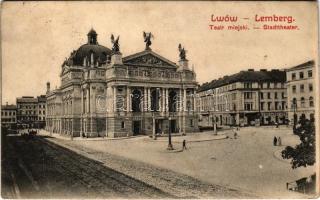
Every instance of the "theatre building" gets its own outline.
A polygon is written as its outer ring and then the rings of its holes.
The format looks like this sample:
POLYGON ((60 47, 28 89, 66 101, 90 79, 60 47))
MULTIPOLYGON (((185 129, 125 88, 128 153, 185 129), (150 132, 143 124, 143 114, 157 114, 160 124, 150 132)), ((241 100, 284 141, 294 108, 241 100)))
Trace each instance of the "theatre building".
POLYGON ((206 127, 212 127, 214 124, 219 125, 246 126, 253 125, 258 126, 262 125, 283 124, 287 122, 286 89, 286 71, 274 70, 269 71, 262 69, 259 71, 249 70, 241 72, 206 83, 200 86, 197 93, 197 108, 200 112, 199 126, 206 127))
MULTIPOLYGON (((132 55, 122 56, 118 38, 111 37, 112 49, 98 44, 97 33, 92 29, 88 34, 88 42, 71 53, 61 66, 61 85, 58 89, 50 90, 50 83, 47 84, 47 97, 46 129, 51 132, 63 134, 74 137, 118 137, 142 134, 149 135, 173 133, 178 133, 182 134, 198 130, 198 116, 195 110, 195 96, 197 85, 195 72, 189 69, 188 61, 185 55, 185 50, 179 44, 179 53, 177 50, 177 59, 180 51, 180 58, 177 64, 163 57, 151 49, 151 33, 145 33, 141 40, 145 42, 145 49, 132 55)), ((177 48, 176 44, 171 48, 177 48)))

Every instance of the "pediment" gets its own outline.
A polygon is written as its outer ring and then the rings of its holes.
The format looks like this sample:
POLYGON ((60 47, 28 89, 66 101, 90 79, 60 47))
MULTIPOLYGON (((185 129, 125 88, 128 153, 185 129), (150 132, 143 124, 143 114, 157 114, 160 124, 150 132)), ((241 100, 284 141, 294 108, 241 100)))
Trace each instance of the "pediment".
POLYGON ((70 67, 66 65, 65 64, 62 68, 62 70, 60 76, 63 75, 69 71, 70 71, 70 67))
POLYGON ((151 51, 145 51, 123 58, 124 65, 125 64, 132 65, 149 66, 168 67, 173 68, 177 68, 178 66, 174 63, 167 59, 151 51))

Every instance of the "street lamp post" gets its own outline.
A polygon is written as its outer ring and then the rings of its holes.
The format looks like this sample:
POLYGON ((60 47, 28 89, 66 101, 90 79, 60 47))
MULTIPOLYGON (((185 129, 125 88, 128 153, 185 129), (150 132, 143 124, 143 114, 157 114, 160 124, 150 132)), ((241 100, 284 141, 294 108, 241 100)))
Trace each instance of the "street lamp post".
POLYGON ((169 126, 168 137, 168 145, 167 150, 173 150, 173 148, 171 138, 171 117, 168 118, 169 122, 169 126))
POLYGON ((293 101, 293 105, 294 119, 293 118, 294 122, 293 127, 293 132, 295 132, 296 128, 297 120, 296 111, 297 105, 297 101, 294 97, 293 101))

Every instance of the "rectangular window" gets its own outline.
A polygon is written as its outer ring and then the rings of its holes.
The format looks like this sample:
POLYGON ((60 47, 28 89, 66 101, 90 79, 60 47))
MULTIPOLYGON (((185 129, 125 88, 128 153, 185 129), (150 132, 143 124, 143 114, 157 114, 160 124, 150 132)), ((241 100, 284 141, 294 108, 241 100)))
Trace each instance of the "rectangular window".
POLYGON ((285 98, 285 94, 286 93, 282 92, 282 98, 285 98))
POLYGON ((246 103, 244 104, 245 110, 249 111, 252 110, 252 103, 246 103))
POLYGON ((279 103, 277 102, 275 102, 275 110, 278 110, 279 103))
POLYGON ((303 93, 304 91, 304 84, 301 84, 300 87, 300 92, 303 93))
POLYGON ((312 70, 309 70, 308 73, 308 77, 311 78, 312 76, 312 70))
POLYGON ((304 73, 302 72, 299 73, 299 78, 302 79, 304 78, 304 73))
POLYGON ((252 88, 252 83, 244 83, 244 88, 252 88))
POLYGON ((277 98, 278 100, 278 93, 276 91, 274 95, 276 96, 274 96, 276 100, 277 98))
POLYGON ((263 94, 265 94, 261 92, 260 94, 260 98, 263 99, 264 99, 264 98, 263 94))
POLYGON ((292 93, 296 93, 296 86, 294 84, 292 87, 292 93))
POLYGON ((121 128, 124 129, 125 127, 125 122, 123 120, 121 123, 121 128))
POLYGON ((244 99, 252 99, 252 92, 244 92, 244 99))
POLYGON ((271 99, 271 93, 269 92, 267 93, 268 99, 271 99))
POLYGON ((285 105, 285 101, 284 101, 280 104, 282 104, 281 108, 283 109, 281 110, 284 110, 286 106, 285 105))
POLYGON ((291 78, 292 80, 296 80, 296 73, 292 73, 291 75, 292 77, 291 78))
POLYGON ((190 127, 193 127, 194 126, 193 121, 193 119, 190 119, 190 127))
POLYGON ((261 102, 260 104, 260 108, 263 112, 264 108, 264 102, 261 102))
POLYGON ((309 84, 309 91, 312 92, 313 90, 313 85, 311 84, 309 84))
POLYGON ((271 110, 271 102, 268 102, 268 110, 271 110))

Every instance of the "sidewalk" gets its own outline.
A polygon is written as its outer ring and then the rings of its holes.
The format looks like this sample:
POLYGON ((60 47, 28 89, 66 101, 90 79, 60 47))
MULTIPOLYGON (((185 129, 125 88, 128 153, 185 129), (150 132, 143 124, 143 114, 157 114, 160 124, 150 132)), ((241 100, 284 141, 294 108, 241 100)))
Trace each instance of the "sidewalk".
MULTIPOLYGON (((184 140, 185 140, 189 143, 194 142, 199 142, 217 140, 226 139, 227 137, 225 133, 220 133, 216 135, 214 135, 213 131, 211 132, 188 133, 187 135, 182 136, 176 136, 172 137, 172 142, 175 143, 180 143, 184 140)), ((168 140, 168 135, 164 136, 158 137, 157 138, 155 141, 153 138, 148 137, 143 139, 147 141, 160 142, 167 142, 168 140)))
POLYGON ((119 137, 115 138, 105 137, 97 137, 93 138, 79 137, 74 137, 71 139, 72 138, 68 135, 63 135, 56 133, 51 133, 45 130, 40 130, 38 134, 38 135, 43 136, 53 137, 56 138, 64 140, 68 140, 83 141, 96 141, 113 140, 120 140, 129 139, 144 138, 149 136, 143 135, 132 136, 126 137, 119 137))

